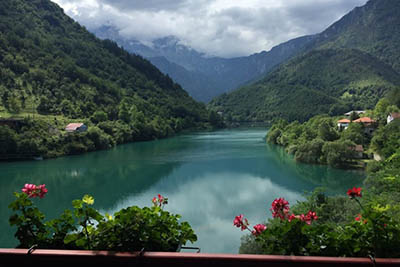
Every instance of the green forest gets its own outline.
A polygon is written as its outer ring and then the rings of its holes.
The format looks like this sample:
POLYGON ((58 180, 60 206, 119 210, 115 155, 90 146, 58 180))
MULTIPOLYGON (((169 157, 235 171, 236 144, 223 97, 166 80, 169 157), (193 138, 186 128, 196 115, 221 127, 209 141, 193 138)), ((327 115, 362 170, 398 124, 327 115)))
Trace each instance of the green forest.
POLYGON ((98 39, 79 24, 64 14, 63 10, 49 0, 17 1, 6 0, 0 2, 0 121, 5 118, 25 118, 19 124, 10 127, 0 124, 1 159, 9 156, 38 155, 49 157, 108 148, 116 144, 134 141, 149 140, 170 136, 185 129, 196 128, 209 128, 221 126, 221 121, 216 113, 207 111, 205 105, 194 101, 180 86, 164 75, 148 61, 139 56, 130 54, 111 41, 98 39), (66 135, 64 128, 69 122, 83 122, 90 128, 87 132, 66 135))
POLYGON ((293 152, 297 160, 310 163, 323 163, 335 166, 347 166, 352 160, 350 147, 355 144, 363 144, 368 147, 370 152, 377 153, 383 158, 379 161, 369 161, 367 165, 367 177, 360 188, 349 189, 346 196, 330 196, 325 194, 322 188, 307 195, 306 200, 296 203, 290 210, 289 220, 269 219, 266 223, 266 231, 257 236, 246 235, 242 240, 240 253, 299 255, 370 257, 399 257, 400 219, 400 120, 398 119, 386 124, 386 117, 388 112, 399 111, 400 103, 400 91, 395 91, 387 98, 381 99, 373 110, 368 111, 367 114, 374 117, 380 124, 372 136, 366 136, 358 124, 354 122, 346 129, 341 132, 336 132, 334 122, 338 119, 324 116, 317 116, 302 124, 296 122, 289 124, 283 121, 276 122, 267 136, 268 142, 284 145, 289 152, 293 152), (295 218, 295 214, 307 214, 307 211, 313 211, 317 216, 314 221, 306 223, 295 218))
POLYGON ((370 0, 366 5, 356 8, 322 32, 314 36, 312 40, 292 59, 284 63, 265 75, 263 79, 242 87, 230 93, 221 95, 210 103, 211 108, 224 114, 225 120, 234 122, 251 121, 273 121, 277 118, 281 118, 291 121, 305 121, 316 115, 327 114, 334 116, 353 110, 372 109, 383 96, 394 88, 400 86, 400 53, 398 44, 400 39, 399 31, 400 21, 398 14, 400 10, 400 2, 391 0, 370 0))

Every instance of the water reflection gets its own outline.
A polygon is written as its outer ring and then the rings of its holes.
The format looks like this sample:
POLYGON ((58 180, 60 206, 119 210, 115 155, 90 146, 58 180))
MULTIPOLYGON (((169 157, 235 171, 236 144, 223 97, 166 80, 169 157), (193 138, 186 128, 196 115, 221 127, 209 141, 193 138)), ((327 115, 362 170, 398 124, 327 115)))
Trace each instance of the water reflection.
POLYGON ((274 183, 268 178, 254 176, 247 174, 228 173, 208 173, 202 174, 192 179, 172 179, 168 177, 162 180, 150 188, 147 192, 129 197, 118 203, 110 210, 103 211, 111 213, 125 207, 135 205, 144 206, 149 205, 151 198, 148 197, 159 192, 168 197, 170 201, 166 208, 173 213, 183 214, 182 220, 189 221, 199 238, 195 246, 200 247, 203 252, 209 252, 238 253, 240 236, 246 233, 234 228, 232 223, 235 216, 243 212, 252 223, 264 222, 270 215, 269 207, 271 202, 276 198, 277 194, 287 199, 292 203, 303 198, 298 192, 289 190, 274 183))
POLYGON ((234 216, 243 213, 254 223, 263 222, 269 215, 269 205, 275 197, 285 197, 293 203, 301 198, 304 191, 310 191, 319 186, 325 186, 330 194, 343 194, 347 188, 361 183, 364 174, 318 166, 298 164, 280 148, 266 145, 263 139, 266 129, 236 129, 208 133, 206 132, 179 136, 169 139, 124 145, 111 150, 38 162, 0 163, 0 247, 13 247, 16 243, 13 237, 14 230, 7 225, 10 212, 7 207, 13 198, 12 192, 17 191, 27 182, 38 184, 45 183, 49 189, 48 196, 39 202, 39 206, 49 218, 57 216, 65 209, 71 207, 71 201, 89 193, 95 197, 95 208, 110 212, 131 205, 148 206, 153 196, 158 193, 166 195, 170 201, 168 208, 171 212, 181 214, 195 229, 199 237, 198 245, 206 252, 223 252, 236 253, 243 233, 231 226, 234 216))

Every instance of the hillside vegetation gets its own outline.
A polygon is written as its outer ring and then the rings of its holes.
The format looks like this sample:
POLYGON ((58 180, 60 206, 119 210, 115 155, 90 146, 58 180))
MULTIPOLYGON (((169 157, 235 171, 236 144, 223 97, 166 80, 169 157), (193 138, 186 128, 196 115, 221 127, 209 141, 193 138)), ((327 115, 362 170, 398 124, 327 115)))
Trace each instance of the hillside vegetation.
POLYGON ((364 109, 373 108, 379 99, 394 87, 399 86, 400 42, 400 17, 396 14, 400 13, 400 5, 399 1, 383 0, 370 0, 365 6, 356 8, 326 30, 315 36, 295 58, 283 64, 260 81, 243 87, 229 94, 222 95, 211 102, 210 106, 215 110, 224 112, 226 120, 247 121, 252 120, 267 121, 280 117, 290 120, 297 120, 304 121, 317 114, 326 113, 337 115, 353 109, 364 109))
POLYGON ((399 257, 400 225, 400 193, 400 118, 386 124, 385 118, 389 112, 400 111, 400 90, 390 91, 390 97, 381 99, 373 110, 367 112, 380 123, 373 136, 364 134, 363 125, 354 122, 346 129, 340 132, 336 131, 334 123, 337 118, 318 116, 311 119, 303 124, 296 122, 290 124, 282 121, 275 123, 267 135, 267 141, 285 146, 289 152, 294 153, 296 160, 312 163, 325 163, 335 166, 347 165, 352 158, 351 146, 355 144, 363 144, 365 148, 369 148, 369 152, 379 153, 384 158, 380 161, 369 160, 367 167, 367 177, 362 187, 355 187, 347 191, 347 196, 338 196, 326 195, 320 188, 308 196, 305 201, 298 202, 289 211, 289 202, 277 198, 272 204, 271 211, 277 211, 275 203, 283 203, 280 213, 273 213, 274 219, 268 219, 263 227, 264 231, 254 236, 247 236, 242 239, 240 253, 252 254, 322 256, 365 257, 372 255, 376 257, 399 257))
MULTIPOLYGON (((63 13, 62 9, 48 0, 5 0, 0 2, 0 114, 18 116, 22 113, 29 114, 55 115, 84 122, 96 127, 98 135, 109 141, 103 148, 118 143, 140 140, 148 140, 167 136, 185 129, 196 127, 205 127, 210 115, 202 104, 196 102, 177 84, 162 73, 148 61, 119 48, 117 44, 108 40, 101 41, 63 13)), ((50 133, 49 128, 63 129, 64 125, 52 123, 48 120, 40 121, 37 115, 34 120, 24 123, 25 127, 3 131, 13 131, 18 140, 25 139, 25 135, 29 135, 29 141, 46 150, 52 142, 66 142, 62 134, 50 133)), ((20 153, 19 148, 15 148, 15 153, 20 153)), ((86 144, 84 151, 98 148, 88 149, 86 144)), ((66 151, 58 151, 62 154, 66 151)))
POLYGON ((224 95, 212 101, 211 105, 215 110, 222 111, 230 119, 234 121, 266 121, 281 118, 303 121, 318 114, 328 113, 335 115, 346 112, 353 108, 357 109, 372 108, 385 93, 400 84, 400 76, 389 66, 370 55, 357 50, 339 49, 325 49, 323 50, 314 50, 298 57, 281 66, 260 81, 237 90, 228 95, 224 95))

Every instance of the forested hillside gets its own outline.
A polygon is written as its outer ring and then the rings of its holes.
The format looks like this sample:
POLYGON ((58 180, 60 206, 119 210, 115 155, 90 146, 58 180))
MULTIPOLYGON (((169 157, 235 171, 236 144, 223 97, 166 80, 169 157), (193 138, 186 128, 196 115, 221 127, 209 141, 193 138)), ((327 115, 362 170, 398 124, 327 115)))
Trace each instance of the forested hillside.
MULTIPOLYGON (((148 61, 138 56, 130 54, 111 41, 98 39, 84 28, 63 13, 62 9, 48 0, 1 0, 0 5, 0 116, 16 116, 40 114, 60 116, 65 123, 70 119, 83 121, 96 127, 98 135, 110 140, 103 148, 118 143, 164 137, 191 127, 203 127, 208 120, 209 115, 204 105, 196 102, 177 84, 162 73, 148 61)), ((24 134, 29 132, 30 140, 35 143, 34 147, 48 148, 51 139, 60 138, 65 142, 62 135, 49 134, 47 129, 54 128, 62 129, 65 125, 55 125, 47 119, 46 123, 29 121, 25 128, 15 129, 16 138, 25 139, 24 134), (32 130, 33 125, 39 128, 38 132, 32 130)), ((19 153, 19 148, 14 146, 13 153, 19 153)))
POLYGON ((389 66, 368 54, 356 50, 342 49, 326 49, 324 50, 314 50, 296 58, 281 66, 261 81, 255 83, 215 99, 211 104, 216 110, 224 112, 225 116, 234 121, 265 121, 283 118, 290 120, 304 120, 318 114, 329 113, 333 115, 344 113, 353 108, 360 109, 374 106, 379 99, 389 90, 400 84, 400 76, 389 66))
POLYGON ((379 98, 383 96, 390 89, 399 85, 400 43, 400 17, 395 14, 400 14, 400 5, 399 1, 383 0, 370 0, 366 5, 355 9, 326 30, 315 37, 298 56, 282 65, 276 70, 270 73, 262 80, 215 99, 211 104, 213 109, 224 112, 225 116, 228 120, 244 121, 253 120, 272 120, 277 117, 303 121, 317 114, 326 113, 337 115, 353 109, 365 109, 374 107, 379 98))
POLYGON ((400 1, 386 0, 369 0, 365 6, 356 8, 337 22, 321 33, 317 35, 315 39, 308 44, 308 49, 313 48, 323 49, 328 48, 344 48, 357 49, 368 53, 374 56, 393 67, 398 72, 400 72, 400 16, 398 15, 400 11, 400 1))

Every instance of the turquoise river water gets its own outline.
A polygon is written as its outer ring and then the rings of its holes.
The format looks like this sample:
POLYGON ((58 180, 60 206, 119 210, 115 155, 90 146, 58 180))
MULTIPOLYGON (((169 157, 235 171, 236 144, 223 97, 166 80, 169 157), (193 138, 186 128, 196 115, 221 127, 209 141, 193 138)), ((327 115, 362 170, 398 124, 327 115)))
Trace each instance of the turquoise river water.
POLYGON ((191 224, 198 236, 198 241, 193 245, 201 248, 201 252, 220 253, 237 253, 240 245, 240 238, 244 233, 232 225, 234 216, 243 213, 252 224, 261 223, 271 216, 269 209, 272 201, 278 197, 284 197, 291 203, 304 199, 304 192, 313 190, 317 187, 325 187, 329 194, 344 194, 349 187, 361 184, 364 177, 364 172, 334 169, 324 166, 298 164, 280 148, 267 145, 264 140, 267 129, 254 128, 193 133, 162 140, 121 145, 111 150, 90 153, 83 155, 40 161, 0 163, 0 247, 14 247, 17 243, 13 236, 15 230, 8 225, 10 211, 7 206, 13 199, 13 191, 20 191, 25 183, 45 184, 50 192, 44 199, 36 201, 43 212, 50 218, 55 217, 67 208, 71 208, 71 201, 89 193, 95 197, 95 207, 104 213, 112 213, 129 205, 150 206, 152 197, 159 193, 169 198, 168 211, 181 214, 183 218, 191 224))

